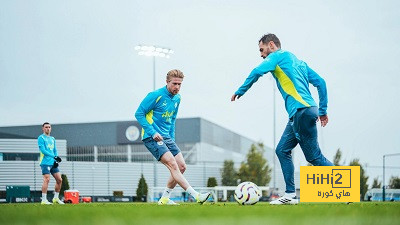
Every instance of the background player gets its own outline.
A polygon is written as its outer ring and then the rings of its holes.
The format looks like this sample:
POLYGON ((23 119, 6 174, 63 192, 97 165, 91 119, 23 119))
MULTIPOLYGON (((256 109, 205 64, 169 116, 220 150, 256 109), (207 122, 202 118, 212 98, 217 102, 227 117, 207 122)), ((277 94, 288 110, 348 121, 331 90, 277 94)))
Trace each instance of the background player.
POLYGON ((58 167, 58 163, 62 161, 58 154, 56 146, 56 142, 54 137, 50 136, 51 130, 51 125, 46 121, 42 126, 43 133, 38 138, 38 145, 40 152, 40 165, 42 172, 43 176, 42 193, 42 199, 41 204, 53 204, 47 200, 47 192, 48 186, 50 179, 50 172, 56 181, 55 188, 55 193, 52 202, 56 204, 64 204, 59 198, 59 193, 61 188, 62 180, 58 167))

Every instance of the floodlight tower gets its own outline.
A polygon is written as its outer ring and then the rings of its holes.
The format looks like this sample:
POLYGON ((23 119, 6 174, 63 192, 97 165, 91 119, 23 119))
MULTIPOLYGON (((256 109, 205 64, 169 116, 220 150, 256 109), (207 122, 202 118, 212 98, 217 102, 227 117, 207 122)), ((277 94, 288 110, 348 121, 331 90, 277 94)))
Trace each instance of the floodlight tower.
POLYGON ((138 51, 138 55, 143 56, 152 57, 153 59, 153 92, 156 88, 156 77, 155 79, 156 73, 156 57, 165 58, 169 59, 170 57, 174 52, 172 49, 168 48, 151 45, 137 45, 136 47, 135 45, 135 50, 138 51))

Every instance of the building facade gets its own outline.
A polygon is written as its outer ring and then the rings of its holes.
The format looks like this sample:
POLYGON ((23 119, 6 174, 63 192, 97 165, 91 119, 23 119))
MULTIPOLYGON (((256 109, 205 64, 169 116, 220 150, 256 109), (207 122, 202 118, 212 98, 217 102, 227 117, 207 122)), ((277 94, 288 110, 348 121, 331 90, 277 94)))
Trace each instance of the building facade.
MULTIPOLYGON (((118 122, 88 123, 70 124, 52 124, 52 131, 51 135, 58 139, 66 140, 68 144, 66 153, 67 161, 108 162, 144 162, 153 161, 153 157, 144 146, 141 140, 141 127, 137 121, 120 121, 118 122)), ((182 152, 188 164, 195 164, 199 162, 221 162, 227 159, 233 160, 235 162, 241 162, 254 141, 201 118, 185 118, 176 120, 176 141, 182 152)), ((0 138, 19 137, 26 139, 35 139, 42 133, 40 125, 30 126, 0 127, 0 138)))
MULTIPOLYGON (((55 137, 60 156, 64 159, 60 166, 61 172, 67 175, 71 188, 80 190, 82 195, 112 195, 113 191, 123 191, 125 195, 135 195, 137 184, 142 173, 150 187, 163 187, 166 183, 170 172, 161 164, 156 162, 141 141, 141 128, 137 121, 118 121, 114 122, 65 124, 52 124, 52 130, 51 135, 55 137)), ((215 177, 220 185, 221 171, 224 160, 234 160, 236 168, 246 159, 246 155, 254 141, 240 135, 202 118, 184 118, 176 120, 176 141, 182 152, 188 166, 185 176, 193 186, 202 187, 206 186, 208 177, 215 177)), ((27 126, 0 127, 0 175, 12 177, 12 179, 0 179, 0 191, 4 190, 7 185, 25 184, 31 186, 31 190, 40 190, 42 178, 37 160, 39 156, 36 139, 42 133, 41 125, 27 126), (10 148, 10 143, 14 144, 10 148)), ((273 152, 267 147, 265 155, 271 167, 273 152)), ((50 192, 54 187, 53 179, 49 186, 50 192)), ((281 179, 277 179, 279 184, 281 179)))

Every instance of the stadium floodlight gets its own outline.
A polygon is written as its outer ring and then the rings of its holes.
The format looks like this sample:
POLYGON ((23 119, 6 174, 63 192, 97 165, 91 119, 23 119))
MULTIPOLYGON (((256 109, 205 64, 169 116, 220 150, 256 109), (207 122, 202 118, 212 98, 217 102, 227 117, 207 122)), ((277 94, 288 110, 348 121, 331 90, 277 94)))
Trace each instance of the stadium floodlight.
POLYGON ((171 54, 175 53, 174 52, 172 49, 158 46, 150 45, 138 45, 133 48, 137 51, 139 55, 151 56, 155 57, 170 58, 171 54))
POLYGON ((165 58, 169 59, 171 55, 171 54, 175 54, 173 50, 169 48, 152 45, 138 45, 133 48, 138 52, 138 55, 143 56, 153 57, 153 90, 157 89, 156 88, 156 84, 155 81, 156 81, 155 77, 156 71, 155 60, 156 62, 156 57, 165 58))
MULTIPOLYGON (((153 45, 138 45, 133 48, 138 52, 139 57, 140 56, 144 56, 153 57, 153 91, 156 90, 156 57, 165 58, 169 59, 171 54, 175 53, 172 49, 153 45)), ((157 161, 154 157, 153 161, 154 169, 153 168, 154 174, 154 187, 157 187, 157 161)))

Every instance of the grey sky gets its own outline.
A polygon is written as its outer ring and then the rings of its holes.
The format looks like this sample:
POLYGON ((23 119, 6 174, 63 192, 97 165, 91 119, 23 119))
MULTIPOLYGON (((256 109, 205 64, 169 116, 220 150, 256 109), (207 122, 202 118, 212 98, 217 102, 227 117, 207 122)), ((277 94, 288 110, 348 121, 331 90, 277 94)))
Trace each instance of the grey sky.
MULTIPOLYGON (((397 118, 400 113, 400 108, 397 102, 400 67, 398 60, 400 53, 400 2, 395 0, 373 1, 258 1, 186 1, 182 0, 154 1, 13 1, 1 0, 0 8, 0 126, 41 124, 44 120, 54 123, 66 123, 133 120, 134 113, 141 100, 152 88, 152 59, 136 55, 134 48, 136 44, 153 44, 172 48, 176 53, 169 59, 156 59, 157 88, 165 85, 165 73, 172 68, 180 68, 186 75, 181 92, 183 97, 179 117, 202 117, 245 136, 272 146, 273 136, 273 125, 272 88, 275 83, 267 73, 238 102, 230 103, 230 97, 243 82, 251 70, 261 62, 257 43, 262 34, 269 32, 275 33, 281 40, 283 49, 291 51, 299 58, 305 61, 327 81, 329 95, 328 112, 330 121, 327 127, 320 130, 320 142, 324 153, 330 160, 339 147, 343 152, 343 157, 347 163, 354 158, 360 158, 361 164, 368 164, 367 172, 371 180, 382 173, 381 169, 370 167, 382 165, 382 154, 400 153, 400 123, 397 118)), ((277 143, 288 119, 281 96, 276 92, 276 137, 277 143)), ((307 165, 298 147, 295 151, 296 166, 307 165)), ((388 158, 388 165, 399 166, 400 157, 388 158)), ((389 174, 399 176, 400 169, 390 169, 389 174)), ((317 91, 312 90, 317 101, 317 91)))

